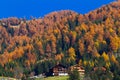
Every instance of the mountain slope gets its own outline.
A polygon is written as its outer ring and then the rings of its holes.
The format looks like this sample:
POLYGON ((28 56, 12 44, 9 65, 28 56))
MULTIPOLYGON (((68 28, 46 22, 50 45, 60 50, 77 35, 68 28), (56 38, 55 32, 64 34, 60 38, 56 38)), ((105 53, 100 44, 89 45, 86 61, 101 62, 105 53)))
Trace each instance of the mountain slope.
POLYGON ((3 19, 0 22, 0 71, 0 75, 15 77, 16 77, 16 69, 17 71, 17 75, 21 75, 18 77, 27 77, 31 75, 43 73, 47 72, 50 68, 54 66, 55 64, 60 63, 68 67, 77 63, 78 65, 78 63, 86 67, 87 66, 96 67, 96 65, 100 62, 96 63, 95 61, 99 59, 104 58, 105 65, 101 65, 107 68, 111 68, 113 63, 119 65, 119 61, 115 57, 119 56, 120 46, 120 2, 118 1, 102 7, 87 14, 82 15, 72 11, 68 10, 58 12, 54 12, 47 15, 44 18, 34 19, 28 21, 24 19, 13 18, 3 19), (107 63, 108 61, 111 65, 107 65, 109 64, 107 63), (118 56, 114 56, 114 54, 116 55, 118 56))

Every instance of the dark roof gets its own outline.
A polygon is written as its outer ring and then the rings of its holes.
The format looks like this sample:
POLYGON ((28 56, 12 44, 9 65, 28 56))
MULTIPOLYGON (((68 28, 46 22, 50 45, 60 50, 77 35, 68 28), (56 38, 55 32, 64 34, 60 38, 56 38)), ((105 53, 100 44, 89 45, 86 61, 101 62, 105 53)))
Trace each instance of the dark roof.
POLYGON ((55 66, 51 68, 60 67, 66 68, 67 67, 61 64, 57 64, 59 65, 55 65, 55 66))

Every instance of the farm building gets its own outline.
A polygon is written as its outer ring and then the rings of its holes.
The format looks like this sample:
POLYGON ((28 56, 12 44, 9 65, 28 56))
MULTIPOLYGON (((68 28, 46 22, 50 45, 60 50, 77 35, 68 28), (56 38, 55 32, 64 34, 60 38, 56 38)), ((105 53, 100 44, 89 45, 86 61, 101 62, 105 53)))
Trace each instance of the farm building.
POLYGON ((72 70, 77 69, 80 75, 84 75, 85 73, 85 71, 83 67, 79 65, 75 65, 70 67, 70 71, 74 71, 72 70))
POLYGON ((55 66, 49 71, 51 71, 53 76, 64 76, 68 75, 67 68, 64 66, 60 64, 59 64, 55 66))

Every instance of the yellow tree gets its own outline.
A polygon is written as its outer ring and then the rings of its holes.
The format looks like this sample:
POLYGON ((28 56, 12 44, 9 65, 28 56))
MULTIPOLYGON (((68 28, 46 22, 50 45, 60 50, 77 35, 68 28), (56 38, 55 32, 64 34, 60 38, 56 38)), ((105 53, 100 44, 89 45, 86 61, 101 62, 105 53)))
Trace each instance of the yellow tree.
POLYGON ((102 55, 102 56, 104 59, 106 63, 105 65, 108 69, 110 67, 110 63, 108 53, 107 55, 104 51, 102 55))
POLYGON ((112 55, 111 58, 110 58, 113 63, 117 63, 117 61, 114 55, 112 55))
POLYGON ((70 33, 72 40, 71 38, 72 42, 71 40, 73 46, 74 42, 75 44, 77 33, 75 31, 71 31, 70 33))
POLYGON ((40 52, 40 54, 44 54, 43 45, 41 41, 38 41, 37 44, 37 46, 40 52))
POLYGON ((75 49, 71 47, 71 48, 68 49, 68 52, 69 60, 75 60, 76 54, 75 53, 75 49))
POLYGON ((110 42, 111 40, 110 47, 111 49, 116 52, 119 47, 120 43, 120 39, 116 36, 114 37, 110 37, 110 42))
POLYGON ((109 61, 109 58, 108 53, 107 55, 104 51, 102 55, 102 56, 106 62, 109 61))
POLYGON ((56 60, 60 61, 64 56, 64 54, 62 53, 55 55, 55 60, 56 60))

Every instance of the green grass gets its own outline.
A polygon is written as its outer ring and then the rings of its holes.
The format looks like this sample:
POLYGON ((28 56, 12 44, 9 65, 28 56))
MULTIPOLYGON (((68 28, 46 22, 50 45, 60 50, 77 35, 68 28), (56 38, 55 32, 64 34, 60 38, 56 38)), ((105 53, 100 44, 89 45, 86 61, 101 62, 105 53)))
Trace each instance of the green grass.
POLYGON ((68 76, 57 76, 55 77, 50 77, 43 79, 46 80, 67 80, 68 78, 68 76))
POLYGON ((48 77, 43 79, 35 79, 38 80, 67 80, 68 78, 68 76, 56 76, 52 77, 48 77))
MULTIPOLYGON (((34 79, 36 80, 68 80, 69 76, 56 76, 52 77, 42 78, 41 79, 39 78, 34 79)), ((84 77, 83 75, 80 80, 83 80, 83 76, 84 77)))
POLYGON ((14 78, 4 77, 0 77, 0 80, 18 80, 14 78))

